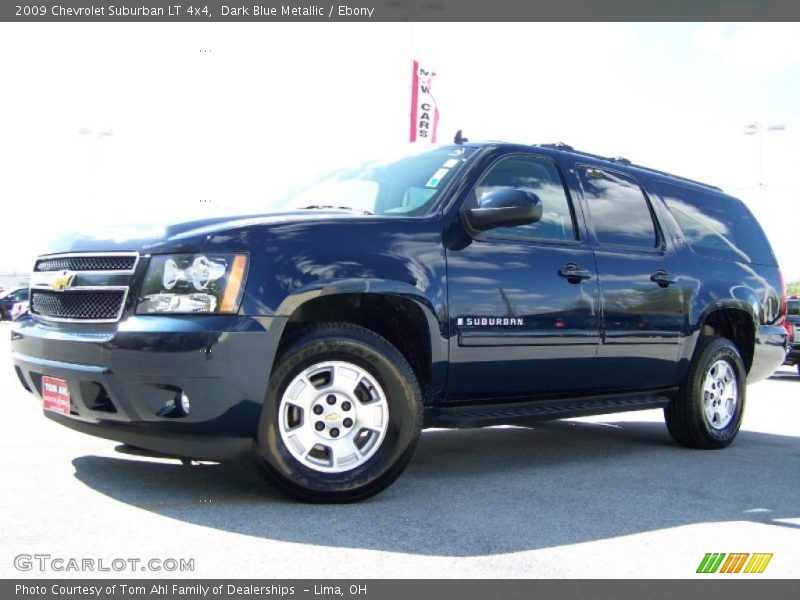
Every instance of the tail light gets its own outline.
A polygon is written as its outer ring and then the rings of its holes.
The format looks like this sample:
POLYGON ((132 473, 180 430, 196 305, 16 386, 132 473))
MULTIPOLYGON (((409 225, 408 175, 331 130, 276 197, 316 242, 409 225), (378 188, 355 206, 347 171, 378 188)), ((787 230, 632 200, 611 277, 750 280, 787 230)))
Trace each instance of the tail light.
POLYGON ((787 338, 789 342, 793 342, 794 340, 794 329, 793 325, 789 321, 785 320, 784 319, 783 326, 787 333, 787 338))
POLYGON ((787 290, 786 285, 780 268, 778 272, 781 291, 780 310, 780 317, 785 321, 788 311, 787 290))
POLYGON ((793 342, 794 338, 794 325, 787 320, 788 308, 787 288, 780 268, 778 272, 781 289, 780 316, 784 328, 787 333, 787 342, 793 342))

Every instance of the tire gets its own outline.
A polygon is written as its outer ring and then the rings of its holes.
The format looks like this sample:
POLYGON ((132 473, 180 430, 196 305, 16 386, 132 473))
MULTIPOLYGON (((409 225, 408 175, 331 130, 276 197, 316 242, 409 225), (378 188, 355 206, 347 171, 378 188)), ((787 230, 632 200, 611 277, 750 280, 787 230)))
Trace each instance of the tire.
POLYGON ((699 449, 718 449, 731 445, 739 430, 744 410, 746 394, 746 372, 739 351, 729 339, 718 337, 705 337, 700 339, 677 397, 670 401, 664 410, 667 427, 672 438, 681 445, 699 449), (721 385, 720 380, 728 382, 721 385))
POLYGON ((422 427, 422 397, 417 379, 405 358, 392 344, 372 331, 349 323, 321 323, 308 326, 300 332, 281 354, 274 367, 260 419, 256 443, 257 455, 265 473, 281 490, 302 501, 339 503, 363 500, 382 491, 397 479, 412 458, 422 427))

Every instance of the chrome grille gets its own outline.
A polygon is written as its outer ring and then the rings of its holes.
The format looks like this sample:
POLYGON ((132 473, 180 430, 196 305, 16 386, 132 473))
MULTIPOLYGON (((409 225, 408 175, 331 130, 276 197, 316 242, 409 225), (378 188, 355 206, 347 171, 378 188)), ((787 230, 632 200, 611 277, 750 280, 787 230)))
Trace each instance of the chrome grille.
POLYGON ((37 258, 31 277, 30 314, 43 320, 88 323, 113 322, 121 320, 139 257, 137 252, 99 252, 95 253, 77 253, 45 255, 37 258))
POLYGON ((133 255, 104 255, 82 256, 76 256, 47 257, 41 258, 36 262, 34 270, 38 272, 67 270, 74 271, 131 271, 136 264, 137 256, 133 255))
POLYGON ((56 292, 40 290, 31 290, 30 310, 33 314, 56 319, 85 320, 116 320, 121 316, 126 294, 126 290, 101 290, 79 291, 56 292))

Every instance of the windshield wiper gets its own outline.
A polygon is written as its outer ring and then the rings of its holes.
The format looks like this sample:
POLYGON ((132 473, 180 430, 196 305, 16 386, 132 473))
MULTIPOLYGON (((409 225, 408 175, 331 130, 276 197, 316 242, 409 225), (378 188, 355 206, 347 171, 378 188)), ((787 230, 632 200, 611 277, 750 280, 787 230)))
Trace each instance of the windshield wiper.
POLYGON ((368 215, 372 215, 371 211, 354 209, 354 208, 346 206, 324 205, 311 205, 300 208, 300 210, 325 209, 334 209, 347 210, 355 212, 359 212, 368 215))

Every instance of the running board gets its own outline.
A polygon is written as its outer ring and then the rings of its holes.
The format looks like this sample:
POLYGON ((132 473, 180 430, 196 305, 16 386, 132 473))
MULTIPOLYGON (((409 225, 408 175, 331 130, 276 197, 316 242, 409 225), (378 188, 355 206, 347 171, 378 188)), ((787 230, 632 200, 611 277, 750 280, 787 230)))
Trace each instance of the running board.
POLYGON ((514 403, 473 405, 454 407, 432 407, 426 410, 425 419, 425 427, 457 428, 469 428, 507 424, 517 424, 535 421, 553 420, 584 416, 660 408, 666 406, 669 401, 672 390, 661 390, 659 393, 575 398, 553 400, 523 401, 514 403))

